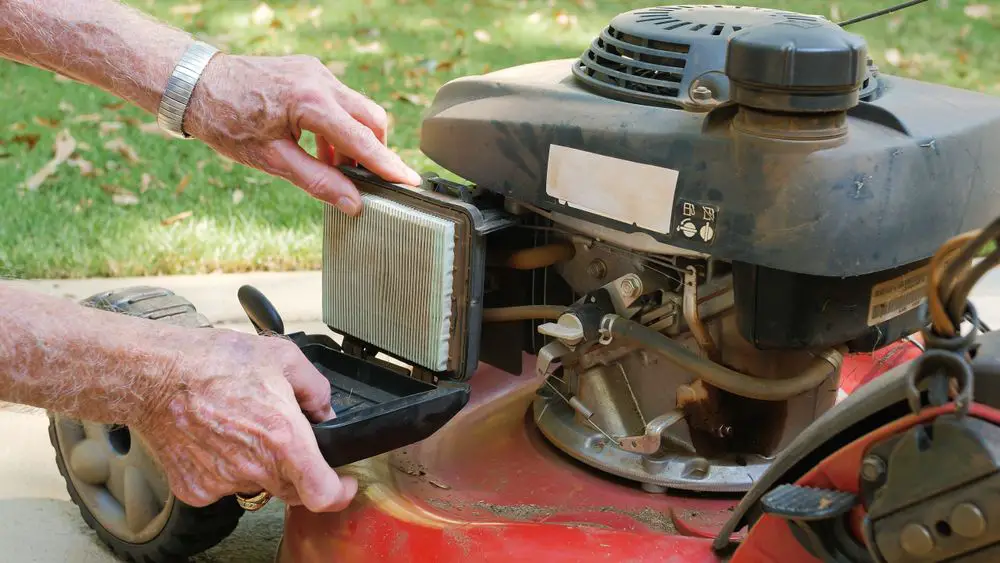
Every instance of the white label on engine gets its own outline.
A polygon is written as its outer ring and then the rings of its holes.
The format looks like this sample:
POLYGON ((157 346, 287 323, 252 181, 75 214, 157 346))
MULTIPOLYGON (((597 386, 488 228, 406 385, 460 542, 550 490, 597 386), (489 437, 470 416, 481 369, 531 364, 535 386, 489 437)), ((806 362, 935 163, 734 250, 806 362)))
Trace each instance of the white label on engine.
POLYGON ((885 322, 917 308, 925 301, 930 269, 926 266, 899 277, 879 283, 872 288, 868 317, 868 326, 873 326, 885 322))
POLYGON ((557 145, 551 145, 548 159, 546 191, 548 195, 572 207, 656 232, 669 233, 679 171, 606 156, 557 145))

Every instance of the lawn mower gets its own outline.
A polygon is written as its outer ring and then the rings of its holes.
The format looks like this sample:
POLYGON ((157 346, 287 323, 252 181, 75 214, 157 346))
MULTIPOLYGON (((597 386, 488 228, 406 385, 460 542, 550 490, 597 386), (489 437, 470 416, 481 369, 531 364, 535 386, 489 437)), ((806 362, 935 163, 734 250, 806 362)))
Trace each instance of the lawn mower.
MULTIPOLYGON (((337 419, 313 427, 329 464, 360 479, 360 494, 347 510, 331 515, 289 508, 277 560, 284 563, 396 561, 863 562, 995 561, 1000 554, 1000 412, 1000 339, 981 321, 967 296, 979 278, 1000 261, 1000 192, 1000 98, 880 73, 863 39, 822 17, 753 7, 674 5, 628 11, 613 19, 577 59, 540 62, 454 80, 439 90, 421 128, 421 150, 462 182, 429 174, 419 189, 392 184, 359 167, 342 167, 363 195, 364 211, 357 219, 324 209, 322 316, 332 335, 285 333, 280 315, 261 293, 247 286, 237 295, 260 334, 289 337, 330 381, 337 419)), ((165 562, 203 551, 229 534, 242 514, 232 498, 195 510, 149 484, 162 479, 138 435, 53 415, 51 432, 60 468, 87 523, 124 559, 165 562), (77 458, 104 451, 114 469, 103 480, 75 471, 77 458)), ((94 296, 87 304, 194 326, 208 325, 187 301, 167 290, 142 286, 94 296)))

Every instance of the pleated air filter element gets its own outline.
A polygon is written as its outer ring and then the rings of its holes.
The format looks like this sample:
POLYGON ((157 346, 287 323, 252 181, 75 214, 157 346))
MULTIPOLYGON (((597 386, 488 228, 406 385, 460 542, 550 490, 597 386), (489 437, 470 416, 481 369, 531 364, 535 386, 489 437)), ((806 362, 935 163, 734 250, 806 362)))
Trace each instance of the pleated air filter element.
POLYGON ((455 244, 456 226, 454 222, 376 195, 363 194, 364 213, 355 219, 327 208, 325 222, 328 259, 324 260, 324 321, 351 336, 433 371, 444 371, 448 368, 449 350, 452 329, 455 274, 455 244))

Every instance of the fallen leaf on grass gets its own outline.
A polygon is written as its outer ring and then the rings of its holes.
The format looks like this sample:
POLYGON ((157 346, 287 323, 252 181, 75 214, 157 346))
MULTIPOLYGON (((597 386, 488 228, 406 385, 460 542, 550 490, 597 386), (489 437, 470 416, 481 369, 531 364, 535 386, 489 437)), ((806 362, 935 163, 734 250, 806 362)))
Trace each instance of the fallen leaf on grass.
POLYGON ((73 79, 63 75, 59 74, 53 74, 53 77, 55 81, 63 83, 70 82, 74 82, 74 80, 73 79))
POLYGON ((171 136, 165 131, 155 122, 144 122, 137 126, 140 131, 144 133, 156 135, 160 136, 164 138, 171 138, 171 136))
POLYGON ((152 175, 148 173, 142 173, 140 180, 140 193, 145 193, 151 186, 153 179, 152 175))
POLYGON ((196 15, 202 11, 202 5, 199 3, 195 3, 191 4, 185 4, 172 6, 169 12, 173 15, 196 15))
POLYGON ((100 114, 92 113, 94 114, 85 114, 79 115, 71 119, 69 123, 74 123, 95 122, 100 121, 102 117, 100 114))
POLYGON ((14 131, 20 131, 25 130, 26 126, 25 124, 21 122, 11 124, 8 128, 9 130, 14 131))
POLYGON ((334 60, 327 62, 325 66, 333 75, 338 76, 342 76, 346 71, 348 66, 348 62, 334 60))
POLYGON ((55 139, 53 149, 54 157, 48 162, 37 172, 25 181, 24 187, 31 191, 36 191, 46 179, 54 173, 60 165, 67 160, 76 148, 76 142, 68 130, 64 129, 58 133, 55 139))
POLYGON ((187 174, 182 177, 177 186, 175 190, 175 194, 178 195, 182 194, 185 190, 189 183, 191 175, 187 174))
POLYGON ((117 138, 105 143, 104 148, 118 153, 132 163, 137 163, 141 160, 136 151, 121 138, 117 138))
POLYGON ((99 131, 101 136, 106 136, 114 131, 121 129, 124 125, 120 122, 101 122, 99 126, 99 131))
POLYGON ((478 29, 474 31, 473 35, 476 40, 483 43, 489 43, 491 40, 491 36, 486 30, 478 29))
POLYGON ((111 102, 103 105, 104 108, 110 110, 114 111, 119 110, 126 106, 128 104, 124 101, 114 101, 116 102, 111 102))
POLYGON ((382 44, 378 41, 373 41, 369 43, 362 44, 352 37, 348 41, 353 51, 360 54, 372 54, 381 53, 383 49, 382 44))
POLYGON ((80 198, 82 199, 75 205, 73 209, 74 213, 80 213, 85 209, 89 209, 93 204, 93 199, 87 198, 89 199, 84 199, 80 198))
POLYGON ((404 93, 399 93, 397 92, 392 94, 392 98, 417 106, 427 106, 431 103, 428 99, 418 94, 404 93))
POLYGON ((55 128, 59 125, 60 121, 56 119, 34 116, 32 121, 38 125, 51 128, 55 128))
POLYGON ((188 210, 164 219, 161 222, 162 225, 166 226, 185 220, 193 215, 192 211, 188 210))
POLYGON ((104 191, 112 196, 112 202, 117 205, 123 206, 136 205, 139 203, 139 199, 137 195, 129 190, 113 184, 102 184, 101 186, 104 191))
POLYGON ((251 20, 255 25, 270 25, 274 19, 275 13, 273 9, 267 4, 262 2, 257 7, 252 13, 251 20))
POLYGON ((218 188, 222 188, 223 186, 222 182, 216 178, 209 178, 207 181, 208 184, 214 187, 218 188))
POLYGON ((888 63, 894 66, 900 66, 902 62, 902 54, 897 48, 891 48, 886 50, 885 54, 885 58, 888 63))
POLYGON ((58 106, 60 110, 66 113, 71 113, 75 111, 75 108, 69 103, 65 101, 60 101, 58 106))
POLYGON ((245 196, 243 191, 239 189, 235 189, 232 194, 232 201, 234 205, 238 205, 241 201, 242 202, 245 196))
POLYGON ((85 177, 89 177, 97 175, 94 165, 89 161, 79 157, 75 157, 67 159, 67 164, 78 169, 81 175, 85 177))
POLYGON ((16 143, 25 144, 28 146, 28 150, 33 150, 40 138, 39 134, 18 134, 11 138, 11 141, 16 143))
POLYGON ((986 4, 971 4, 964 7, 964 14, 968 17, 974 19, 991 19, 991 7, 986 4))

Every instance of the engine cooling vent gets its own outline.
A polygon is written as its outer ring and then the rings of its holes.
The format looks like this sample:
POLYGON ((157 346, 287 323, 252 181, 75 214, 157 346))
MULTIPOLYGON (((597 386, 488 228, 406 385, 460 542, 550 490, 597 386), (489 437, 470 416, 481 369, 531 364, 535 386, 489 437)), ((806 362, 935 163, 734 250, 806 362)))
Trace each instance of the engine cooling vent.
POLYGON ((353 219, 326 205, 324 216, 323 255, 323 320, 332 330, 351 337, 403 361, 452 378, 464 379, 477 365, 485 262, 482 238, 483 216, 475 206, 435 192, 402 188, 384 182, 367 172, 355 169, 343 169, 362 193, 363 213, 353 219))
MULTIPOLYGON (((649 105, 684 107, 710 100, 722 102, 729 100, 729 83, 724 71, 729 36, 743 29, 785 21, 808 23, 827 21, 819 17, 778 10, 750 7, 718 5, 679 5, 640 9, 618 15, 600 34, 573 66, 574 77, 585 87, 610 98, 649 105)), ((869 74, 861 94, 863 99, 875 89, 875 81, 869 74)))

